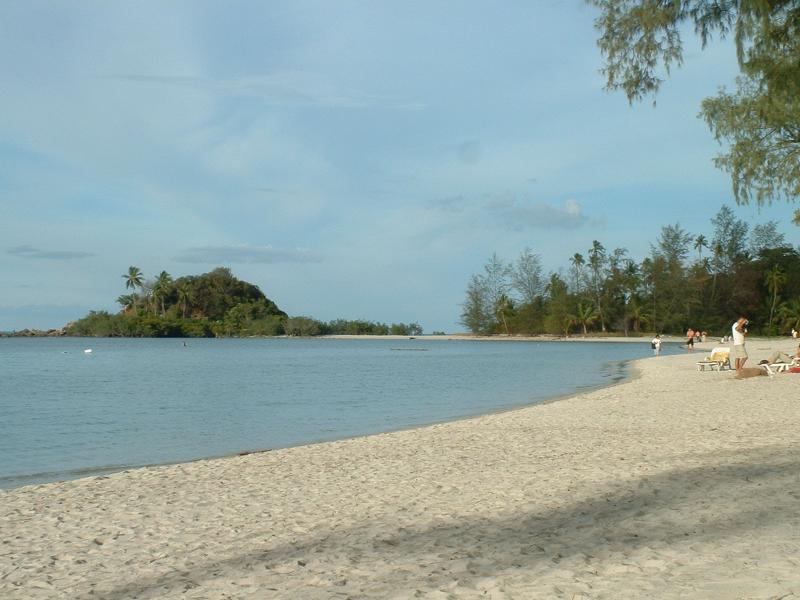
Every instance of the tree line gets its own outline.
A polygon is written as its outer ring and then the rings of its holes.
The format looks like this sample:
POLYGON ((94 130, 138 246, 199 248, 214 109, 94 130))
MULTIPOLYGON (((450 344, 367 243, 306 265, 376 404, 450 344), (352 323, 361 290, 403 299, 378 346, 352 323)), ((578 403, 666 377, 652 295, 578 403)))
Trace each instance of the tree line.
POLYGON ((139 267, 131 266, 123 276, 126 292, 116 299, 122 310, 115 314, 104 311, 92 311, 85 317, 67 326, 66 335, 113 337, 209 337, 348 335, 422 335, 422 328, 416 322, 387 324, 363 320, 348 320, 340 319, 324 322, 305 316, 292 317, 283 311, 255 285, 236 278, 228 268, 221 267, 204 274, 173 279, 165 270, 153 279, 146 279, 139 267))
POLYGON ((800 253, 787 242, 774 220, 753 226, 737 218, 728 206, 723 206, 712 219, 713 235, 692 234, 677 224, 662 227, 657 241, 651 245, 650 255, 639 262, 629 256, 625 248, 608 249, 597 239, 585 253, 577 252, 570 257, 568 268, 545 274, 540 256, 527 247, 514 262, 506 262, 495 254, 469 281, 462 306, 461 323, 475 334, 586 334, 642 335, 646 332, 683 334, 689 327, 716 335, 729 334, 730 324, 741 314, 749 315, 751 332, 764 335, 779 335, 800 328, 800 253))

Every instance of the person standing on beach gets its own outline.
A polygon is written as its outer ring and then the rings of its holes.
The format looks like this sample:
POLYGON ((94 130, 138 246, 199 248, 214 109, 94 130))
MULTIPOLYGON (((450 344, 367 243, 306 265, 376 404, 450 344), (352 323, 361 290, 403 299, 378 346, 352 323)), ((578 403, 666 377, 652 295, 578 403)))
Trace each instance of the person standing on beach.
POLYGON ((732 326, 732 334, 733 342, 730 357, 735 360, 734 364, 736 372, 740 372, 748 358, 745 346, 745 338, 747 331, 746 327, 749 322, 745 316, 741 316, 732 326))
POLYGON ((651 346, 653 350, 655 356, 658 356, 660 354, 661 342, 661 337, 658 333, 651 341, 651 346))
POLYGON ((695 334, 694 330, 691 328, 689 328, 686 333, 687 339, 686 345, 689 352, 693 352, 695 334))

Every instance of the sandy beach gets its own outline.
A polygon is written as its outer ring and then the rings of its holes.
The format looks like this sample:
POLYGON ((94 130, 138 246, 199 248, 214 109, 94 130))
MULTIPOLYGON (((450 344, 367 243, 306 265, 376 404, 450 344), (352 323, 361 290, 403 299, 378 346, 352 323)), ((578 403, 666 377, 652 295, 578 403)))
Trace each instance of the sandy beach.
MULTIPOLYGON (((0 599, 28 599, 421 598, 607 598, 800 598, 800 374, 735 380, 731 372, 699 372, 694 366, 714 344, 705 342, 692 354, 660 357, 633 362, 631 378, 624 383, 539 406, 405 431, 235 457, 132 470, 107 476, 0 491, 0 599)), ((749 341, 750 366, 776 350, 793 351, 796 341, 749 341)))

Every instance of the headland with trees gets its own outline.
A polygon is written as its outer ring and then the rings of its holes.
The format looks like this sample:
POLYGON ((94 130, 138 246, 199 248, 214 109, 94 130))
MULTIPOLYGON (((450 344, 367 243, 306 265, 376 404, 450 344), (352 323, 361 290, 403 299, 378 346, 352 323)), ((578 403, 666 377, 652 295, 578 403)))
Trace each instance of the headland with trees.
POLYGON ((387 324, 372 321, 339 319, 327 322, 304 316, 290 316, 282 310, 255 285, 236 278, 228 268, 220 267, 201 275, 184 276, 174 279, 164 270, 156 277, 148 280, 138 267, 131 265, 123 277, 126 293, 116 298, 122 309, 118 313, 92 311, 86 316, 66 326, 63 333, 74 336, 126 337, 221 337, 349 335, 421 335, 422 329, 416 322, 387 324))

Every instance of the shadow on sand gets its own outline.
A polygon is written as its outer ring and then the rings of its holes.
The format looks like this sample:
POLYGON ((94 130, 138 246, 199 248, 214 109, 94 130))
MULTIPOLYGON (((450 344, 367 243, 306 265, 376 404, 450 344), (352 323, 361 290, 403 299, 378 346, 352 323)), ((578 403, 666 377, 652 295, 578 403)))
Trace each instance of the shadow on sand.
MULTIPOLYGON (((781 524, 791 545, 796 545, 800 528, 800 454, 795 447, 773 446, 741 454, 706 456, 708 464, 723 465, 667 471, 651 477, 617 483, 614 488, 598 488, 592 499, 570 502, 567 498, 558 509, 517 514, 497 519, 469 519, 421 530, 406 529, 375 539, 367 531, 371 523, 365 522, 364 527, 330 531, 302 544, 271 547, 265 541, 262 548, 221 561, 195 565, 192 569, 152 579, 141 579, 109 591, 96 590, 90 597, 117 600, 136 598, 157 598, 169 593, 177 595, 217 577, 241 577, 255 571, 265 573, 271 565, 321 560, 336 555, 340 568, 349 564, 359 567, 359 581, 352 581, 353 588, 341 588, 343 595, 362 596, 374 585, 402 590, 417 587, 434 590, 456 579, 508 575, 517 570, 548 569, 571 557, 591 562, 595 553, 630 553, 640 548, 681 544, 714 544, 733 536, 746 536, 781 524), (409 581, 402 564, 425 564, 429 575, 422 581, 409 581), (362 576, 377 564, 398 564, 391 576, 382 568, 380 581, 362 576)), ((271 574, 271 581, 277 581, 296 576, 271 574)))

